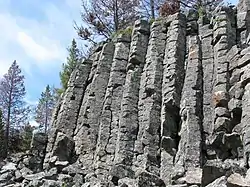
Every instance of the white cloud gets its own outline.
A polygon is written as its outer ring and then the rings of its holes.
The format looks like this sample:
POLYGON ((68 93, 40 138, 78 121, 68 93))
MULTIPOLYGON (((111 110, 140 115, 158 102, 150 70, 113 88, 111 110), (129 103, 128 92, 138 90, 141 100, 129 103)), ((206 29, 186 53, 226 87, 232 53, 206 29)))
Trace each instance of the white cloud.
POLYGON ((32 105, 36 104, 45 85, 59 85, 59 72, 61 69, 61 64, 65 63, 67 54, 66 48, 70 45, 72 38, 77 38, 76 32, 73 27, 73 21, 80 23, 81 0, 63 0, 59 1, 41 0, 33 0, 17 1, 17 4, 13 4, 14 1, 10 0, 0 0, 0 52, 0 77, 5 74, 13 61, 16 60, 25 75, 25 80, 27 95, 25 101, 32 105))
POLYGON ((25 33, 23 32, 18 32, 17 35, 17 40, 19 43, 23 48, 27 55, 38 61, 61 60, 62 56, 62 55, 60 52, 60 50, 56 45, 52 43, 51 45, 47 46, 42 46, 42 45, 37 43, 34 39, 25 33))
MULTIPOLYGON (((40 12, 39 18, 36 13, 30 9, 20 11, 23 11, 31 12, 32 17, 26 17, 21 14, 14 14, 10 12, 12 8, 9 1, 1 2, 0 4, 3 9, 0 9, 0 26, 1 30, 0 35, 0 75, 6 72, 7 67, 16 59, 25 72, 32 74, 33 67, 38 67, 42 71, 50 70, 55 68, 58 73, 61 64, 65 62, 67 53, 66 48, 70 43, 73 37, 77 37, 73 25, 73 20, 80 19, 80 7, 79 7, 81 0, 72 0, 70 5, 68 0, 63 1, 65 2, 56 2, 46 1, 42 4, 38 1, 33 3, 40 12)), ((22 2, 25 6, 26 1, 22 2)))

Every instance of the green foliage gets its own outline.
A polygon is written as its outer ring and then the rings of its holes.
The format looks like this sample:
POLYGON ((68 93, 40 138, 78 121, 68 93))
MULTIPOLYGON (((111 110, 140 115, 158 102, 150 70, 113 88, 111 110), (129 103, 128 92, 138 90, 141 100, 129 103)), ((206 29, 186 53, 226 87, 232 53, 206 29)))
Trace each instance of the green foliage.
POLYGON ((127 35, 131 36, 130 35, 132 34, 133 30, 133 28, 132 27, 128 27, 125 29, 121 29, 116 32, 112 34, 111 38, 115 38, 120 35, 122 34, 127 35))
POLYGON ((219 23, 223 21, 223 19, 217 18, 215 18, 214 21, 215 23, 219 23))
POLYGON ((150 18, 149 22, 151 26, 156 20, 157 19, 151 18, 150 18))
POLYGON ((76 42, 74 38, 71 45, 68 49, 69 55, 67 58, 67 63, 65 64, 63 64, 62 71, 60 73, 60 78, 62 87, 64 91, 67 89, 67 85, 72 72, 76 67, 80 60, 80 53, 76 42))
POLYGON ((55 98, 51 89, 49 85, 47 85, 45 91, 41 93, 41 97, 39 99, 38 106, 37 104, 35 118, 36 122, 40 125, 40 128, 43 128, 45 133, 47 133, 48 128, 51 121, 53 111, 55 104, 55 98))
POLYGON ((117 32, 119 34, 124 34, 131 35, 133 30, 133 28, 131 27, 127 27, 126 29, 122 29, 117 32))
POLYGON ((22 141, 21 130, 19 129, 11 129, 9 137, 9 152, 11 153, 15 153, 20 152, 22 151, 21 146, 22 148, 22 141))
POLYGON ((202 6, 198 7, 198 8, 197 12, 198 10, 198 14, 199 18, 202 18, 204 15, 204 10, 202 6))
POLYGON ((76 25, 75 27, 77 32, 81 39, 86 40, 90 42, 95 43, 102 38, 109 38, 120 29, 124 29, 132 25, 135 20, 138 19, 138 12, 140 4, 140 0, 118 0, 114 1, 106 0, 93 0, 85 1, 87 0, 82 0, 82 11, 81 15, 84 25, 80 27, 76 25))
POLYGON ((21 151, 26 151, 30 149, 30 147, 32 139, 34 127, 33 127, 29 124, 28 124, 24 126, 21 133, 21 143, 20 147, 21 151))
POLYGON ((64 89, 62 88, 54 88, 53 93, 55 101, 56 103, 58 100, 64 92, 64 89))
MULTIPOLYGON (((8 148, 10 153, 13 153, 22 152, 26 151, 30 149, 30 146, 32 138, 34 127, 32 127, 29 123, 19 129, 11 129, 9 137, 9 148, 8 148)), ((2 143, 0 146, 0 150, 2 148, 4 148, 2 143)), ((1 152, 0 154, 0 158, 2 157, 1 152)))
POLYGON ((187 8, 191 8, 196 10, 199 11, 197 12, 202 11, 201 13, 208 12, 206 13, 211 12, 216 9, 216 7, 221 5, 223 4, 223 0, 181 0, 180 3, 181 3, 183 7, 187 8), (199 10, 200 9, 202 10, 199 10))
MULTIPOLYGON (((4 144, 5 148, 4 149, 4 156, 7 157, 8 155, 10 138, 12 138, 12 134, 16 135, 17 127, 20 127, 27 122, 30 111, 30 107, 27 107, 27 103, 24 100, 26 93, 24 84, 24 80, 25 78, 19 66, 16 61, 14 61, 7 72, 0 81, 0 108, 2 112, 3 118, 2 118, 5 126, 4 133, 5 133, 4 144)), ((16 143, 16 139, 17 138, 14 138, 16 143)), ((17 143, 12 144, 14 145, 17 143)))

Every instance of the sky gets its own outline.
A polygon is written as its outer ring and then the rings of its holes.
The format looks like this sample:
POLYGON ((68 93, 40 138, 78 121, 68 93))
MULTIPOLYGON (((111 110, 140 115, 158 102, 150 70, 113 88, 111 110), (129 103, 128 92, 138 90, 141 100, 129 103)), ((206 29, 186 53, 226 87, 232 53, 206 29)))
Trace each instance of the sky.
POLYGON ((59 86, 59 71, 61 70, 62 64, 66 62, 67 52, 66 48, 69 46, 73 38, 77 38, 73 25, 74 20, 80 23, 80 18, 81 0, 0 0, 0 76, 6 73, 11 63, 12 63, 15 59, 20 66, 25 77, 25 83, 27 92, 26 101, 30 104, 35 104, 47 84, 59 86))
POLYGON ((234 5, 235 5, 240 1, 238 0, 227 0, 224 2, 228 2, 234 5))
MULTIPOLYGON (((57 87, 60 85, 59 80, 59 71, 61 70, 62 64, 66 62, 67 52, 66 48, 69 46, 73 38, 78 38, 73 27, 73 21, 80 23, 81 0, 0 0, 0 77, 6 72, 11 64, 15 59, 20 66, 25 77, 25 82, 27 93, 26 100, 28 104, 36 104, 37 101, 47 84, 53 85, 57 87)), ((234 4, 238 2, 236 0, 229 1, 234 4)))

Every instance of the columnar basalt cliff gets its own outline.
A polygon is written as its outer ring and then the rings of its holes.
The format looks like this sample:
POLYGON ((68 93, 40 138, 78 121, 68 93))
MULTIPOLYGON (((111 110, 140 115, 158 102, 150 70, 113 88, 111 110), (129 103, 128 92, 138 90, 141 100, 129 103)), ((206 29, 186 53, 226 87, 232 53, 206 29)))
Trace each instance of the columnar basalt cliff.
POLYGON ((126 32, 118 35, 113 39, 98 45, 89 59, 84 61, 72 74, 66 91, 56 107, 45 153, 45 148, 38 161, 43 163, 44 172, 32 175, 37 182, 31 181, 31 175, 24 177, 26 185, 39 184, 46 186, 61 185, 57 180, 63 180, 65 185, 89 187, 151 187, 155 186, 164 187, 184 187, 188 186, 197 187, 227 187, 250 186, 250 34, 250 0, 240 0, 238 7, 219 7, 212 16, 200 15, 190 10, 187 16, 181 13, 177 13, 166 18, 161 18, 150 25, 147 21, 139 20, 135 22, 132 33, 126 32))
MULTIPOLYGON (((235 174, 245 175, 250 163, 250 149, 249 145, 250 131, 249 123, 250 119, 250 84, 249 28, 249 1, 241 1, 237 9, 230 7, 219 7, 213 18, 200 17, 194 12, 190 11, 188 16, 179 13, 154 22, 151 26, 145 21, 137 21, 134 26, 132 34, 127 33, 121 34, 111 41, 99 46, 89 60, 83 62, 71 77, 68 88, 59 106, 55 115, 52 134, 49 138, 44 166, 46 170, 54 167, 57 161, 67 161, 71 164, 77 164, 85 174, 85 183, 90 185, 117 186, 166 186, 170 185, 183 186, 206 186, 213 182, 219 182, 228 178, 226 183, 234 183, 230 180, 235 174)), ((247 179, 242 178, 242 183, 247 183, 247 179)))

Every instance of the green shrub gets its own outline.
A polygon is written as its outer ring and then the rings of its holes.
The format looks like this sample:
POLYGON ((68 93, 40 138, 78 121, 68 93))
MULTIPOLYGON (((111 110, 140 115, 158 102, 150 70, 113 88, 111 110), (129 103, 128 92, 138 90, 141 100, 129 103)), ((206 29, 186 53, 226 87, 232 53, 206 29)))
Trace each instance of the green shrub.
POLYGON ((115 38, 116 37, 121 34, 124 34, 131 35, 133 30, 133 27, 126 27, 128 28, 119 30, 111 35, 111 39, 115 38))

